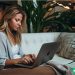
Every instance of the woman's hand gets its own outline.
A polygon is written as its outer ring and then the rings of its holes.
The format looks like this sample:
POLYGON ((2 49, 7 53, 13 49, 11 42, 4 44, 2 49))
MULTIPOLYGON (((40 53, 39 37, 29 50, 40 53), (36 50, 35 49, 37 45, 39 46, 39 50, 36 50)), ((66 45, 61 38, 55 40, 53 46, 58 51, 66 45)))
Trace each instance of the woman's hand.
POLYGON ((34 62, 36 58, 34 54, 27 54, 29 55, 24 55, 21 59, 23 64, 24 63, 25 64, 34 63, 34 62))
POLYGON ((5 65, 11 65, 19 63, 27 64, 34 63, 34 62, 36 58, 34 54, 27 54, 29 55, 25 55, 21 58, 15 59, 8 59, 5 61, 5 65))

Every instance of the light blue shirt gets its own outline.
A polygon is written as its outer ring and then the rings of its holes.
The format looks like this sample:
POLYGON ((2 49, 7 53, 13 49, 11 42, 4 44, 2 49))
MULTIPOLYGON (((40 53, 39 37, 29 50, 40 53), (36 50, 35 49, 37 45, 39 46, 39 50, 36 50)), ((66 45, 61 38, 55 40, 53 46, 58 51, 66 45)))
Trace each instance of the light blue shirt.
MULTIPOLYGON (((8 59, 13 59, 13 53, 11 51, 12 46, 11 45, 5 33, 4 32, 0 32, 0 69, 2 65, 4 68, 5 64, 5 60, 8 59)), ((21 45, 19 45, 19 55, 23 56, 25 54, 23 50, 22 49, 21 45)))

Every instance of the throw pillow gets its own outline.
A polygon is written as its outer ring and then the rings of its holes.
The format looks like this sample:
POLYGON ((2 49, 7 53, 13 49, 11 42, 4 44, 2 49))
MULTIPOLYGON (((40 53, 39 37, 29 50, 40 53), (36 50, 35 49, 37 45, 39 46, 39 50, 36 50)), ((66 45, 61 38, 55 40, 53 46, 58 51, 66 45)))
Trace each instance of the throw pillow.
POLYGON ((57 52, 58 55, 66 58, 69 59, 75 60, 75 33, 69 33, 65 32, 67 33, 61 33, 57 41, 61 42, 60 43, 60 46, 57 52))

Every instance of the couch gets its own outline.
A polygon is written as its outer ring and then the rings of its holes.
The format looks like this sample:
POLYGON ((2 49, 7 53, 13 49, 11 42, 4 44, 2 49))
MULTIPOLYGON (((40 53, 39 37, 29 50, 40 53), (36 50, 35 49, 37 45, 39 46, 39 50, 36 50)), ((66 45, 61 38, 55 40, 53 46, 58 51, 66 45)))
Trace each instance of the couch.
MULTIPOLYGON (((33 54, 33 53, 37 56, 40 49, 43 43, 53 42, 57 40, 57 39, 60 34, 60 32, 53 32, 49 33, 23 33, 22 36, 22 45, 21 43, 22 47, 22 48, 25 54, 33 54)), ((21 68, 19 67, 15 68, 13 67, 11 68, 0 70, 0 75, 39 75, 43 74, 44 75, 54 75, 50 73, 52 73, 52 71, 50 71, 50 67, 44 67, 46 68, 42 67, 44 68, 41 67, 40 69, 36 68, 35 69, 33 68, 32 70, 27 68, 21 68)), ((75 62, 72 62, 72 60, 66 59, 62 57, 59 57, 56 53, 53 58, 51 59, 53 60, 49 60, 49 62, 53 61, 55 63, 64 64, 62 65, 67 65, 73 68, 74 66, 75 68, 75 62)))
MULTIPOLYGON (((23 33, 22 36, 22 49, 23 49, 25 54, 35 54, 37 56, 40 49, 43 43, 53 42, 57 40, 57 39, 60 34, 60 32, 49 32, 47 33, 23 33)), ((52 60, 49 61, 53 61, 57 63, 70 66, 71 68, 75 67, 75 62, 71 61, 73 60, 62 58, 64 57, 60 57, 56 54, 55 54, 52 60), (65 61, 66 61, 66 62, 65 63, 65 61)))

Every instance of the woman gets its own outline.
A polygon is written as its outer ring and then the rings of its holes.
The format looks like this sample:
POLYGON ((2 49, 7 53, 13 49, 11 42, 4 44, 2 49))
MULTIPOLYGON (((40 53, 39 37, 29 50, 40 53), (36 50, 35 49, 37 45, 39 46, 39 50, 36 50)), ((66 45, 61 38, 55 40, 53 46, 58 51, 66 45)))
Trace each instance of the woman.
MULTIPOLYGON (((0 36, 0 68, 4 68, 5 66, 9 66, 19 63, 23 63, 28 64, 32 62, 32 64, 35 60, 35 56, 36 55, 32 54, 25 55, 21 47, 21 31, 23 30, 23 26, 24 22, 26 19, 26 15, 22 9, 18 6, 14 6, 7 8, 2 19, 0 26, 0 31, 1 29, 0 36)), ((51 75, 55 75, 55 73, 53 69, 49 67, 39 66, 41 67, 37 67, 31 70, 27 70, 28 69, 24 70, 24 73, 27 73, 27 71, 32 75, 35 74, 33 75, 38 74, 43 74, 45 75, 46 74, 49 73, 51 75), (46 73, 44 74, 44 71, 46 73)), ((5 73, 4 71, 3 73, 5 73)), ((13 71, 12 73, 14 73, 13 71)))
POLYGON ((15 6, 7 8, 1 22, 0 27, 1 27, 0 30, 1 28, 0 37, 0 65, 4 65, 2 66, 8 65, 12 65, 18 63, 26 63, 27 64, 34 61, 34 55, 28 54, 30 55, 24 55, 24 53, 22 52, 20 44, 21 44, 21 32, 23 29, 23 24, 25 20, 25 16, 26 16, 22 9, 20 9, 22 8, 18 6, 15 6))

